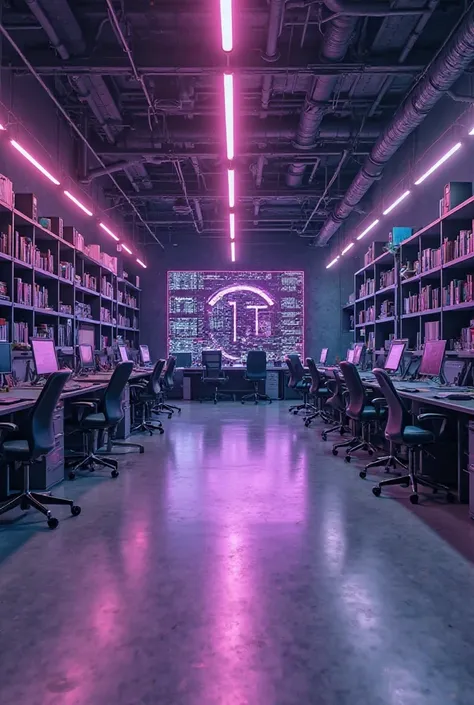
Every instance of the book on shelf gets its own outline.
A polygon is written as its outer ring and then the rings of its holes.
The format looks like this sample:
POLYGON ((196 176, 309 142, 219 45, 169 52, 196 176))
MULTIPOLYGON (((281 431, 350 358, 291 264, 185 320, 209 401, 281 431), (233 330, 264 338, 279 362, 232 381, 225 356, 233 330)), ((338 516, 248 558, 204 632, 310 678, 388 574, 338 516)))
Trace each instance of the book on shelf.
POLYGON ((65 261, 61 261, 59 267, 59 276, 72 282, 74 279, 74 268, 72 263, 65 261))
POLYGON ((49 249, 44 253, 41 252, 38 247, 35 246, 33 249, 33 265, 38 268, 50 273, 54 273, 54 259, 52 254, 49 249))
POLYGON ((33 294, 33 305, 37 308, 47 309, 52 310, 49 304, 49 292, 46 287, 35 284, 33 294))
POLYGON ((72 346, 73 335, 72 334, 72 321, 68 321, 65 323, 60 323, 58 326, 58 345, 61 347, 68 347, 72 346))
POLYGON ((386 288, 395 284, 395 269, 394 268, 380 273, 380 289, 386 288))
POLYGON ((23 281, 21 278, 14 278, 15 294, 15 302, 24 305, 32 306, 32 285, 23 281))
POLYGON ((380 307, 379 318, 385 318, 394 316, 395 310, 394 300, 385 299, 380 303, 380 307))
POLYGON ((29 344, 29 328, 28 323, 20 321, 18 322, 14 322, 13 327, 13 342, 16 343, 29 344))
POLYGON ((466 280, 453 279, 447 286, 443 287, 442 294, 442 300, 443 306, 450 306, 473 301, 474 295, 474 288, 473 275, 471 274, 466 275, 466 280))
POLYGON ((441 248, 427 248, 421 251, 421 255, 419 255, 421 263, 421 272, 428 271, 441 265, 441 248))
POLYGON ((366 266, 370 264, 375 258, 375 242, 376 241, 372 242, 364 256, 364 266, 366 266))
POLYGON ((375 332, 372 331, 368 333, 366 340, 366 346, 368 350, 374 350, 375 348, 375 332))
POLYGON ((435 341, 440 339, 440 321, 431 321, 429 322, 425 322, 424 327, 424 342, 431 341, 435 341))
POLYGON ((12 230, 11 225, 6 225, 8 226, 3 226, 2 230, 0 233, 0 252, 6 255, 11 256, 12 252, 12 230))
POLYGON ((86 272, 84 272, 82 276, 82 286, 85 288, 95 291, 97 291, 97 277, 86 272))
POLYGON ((33 245, 32 241, 29 237, 21 236, 18 231, 15 231, 14 246, 14 255, 15 259, 19 260, 27 264, 32 264, 32 259, 33 245))
POLYGON ((49 324, 39 324, 33 328, 33 336, 43 338, 54 339, 54 327, 49 324))
MULTIPOLYGON (((368 279, 359 287, 359 298, 374 294, 375 290, 375 279, 368 279)), ((133 305, 127 302, 133 299, 136 307, 136 299, 127 294, 121 300, 128 305, 133 305)))
POLYGON ((9 325, 8 321, 4 318, 0 318, 0 341, 3 342, 8 342, 9 340, 9 325))

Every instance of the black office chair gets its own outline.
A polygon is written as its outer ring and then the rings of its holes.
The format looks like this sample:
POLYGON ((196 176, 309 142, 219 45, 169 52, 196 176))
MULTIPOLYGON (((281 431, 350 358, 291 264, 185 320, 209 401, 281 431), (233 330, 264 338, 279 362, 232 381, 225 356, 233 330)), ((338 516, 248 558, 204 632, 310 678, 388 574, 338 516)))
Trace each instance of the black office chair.
POLYGON ((255 351, 249 351, 247 355, 245 379, 253 384, 254 389, 253 393, 242 396, 241 403, 243 404, 247 401, 252 401, 256 404, 258 404, 259 400, 268 401, 271 405, 272 401, 268 395, 259 393, 259 383, 265 382, 267 377, 267 363, 266 352, 254 350, 255 351))
POLYGON ((429 487, 435 492, 439 490, 446 492, 447 501, 454 501, 454 496, 447 486, 435 482, 421 474, 421 461, 423 452, 430 455, 426 449, 428 445, 432 444, 442 436, 447 422, 447 416, 437 413, 422 413, 417 416, 417 420, 421 425, 412 425, 411 416, 397 392, 390 378, 383 369, 374 369, 373 371, 382 393, 388 404, 388 419, 385 429, 385 438, 395 445, 405 445, 408 449, 408 474, 384 480, 372 488, 373 495, 379 497, 383 487, 393 485, 411 486, 410 503, 418 504, 418 485, 429 487), (423 424, 431 422, 431 430, 423 428, 423 424))
POLYGON ((137 432, 147 432, 152 436, 154 430, 158 430, 162 435, 164 432, 163 426, 160 420, 153 420, 152 415, 154 406, 160 402, 161 392, 160 378, 165 364, 165 360, 158 360, 154 366, 153 371, 148 380, 138 381, 129 385, 132 399, 132 409, 133 413, 132 428, 132 433, 137 432))
POLYGON ((306 427, 309 427, 312 421, 319 416, 325 423, 329 423, 330 419, 330 416, 328 412, 323 409, 331 393, 323 381, 322 377, 317 368, 313 358, 306 358, 306 364, 309 370, 311 378, 311 385, 309 390, 309 394, 316 403, 316 411, 309 416, 305 418, 304 423, 306 427))
POLYGON ((345 411, 346 407, 346 400, 345 391, 342 378, 337 370, 332 370, 333 376, 333 380, 327 380, 327 386, 333 394, 327 399, 326 405, 332 409, 334 418, 338 420, 332 426, 322 431, 321 436, 323 441, 327 441, 327 436, 331 433, 338 432, 341 436, 350 431, 346 423, 345 411))
POLYGON ((155 409, 156 413, 167 413, 169 420, 176 410, 180 414, 181 412, 181 408, 175 405, 167 404, 167 395, 174 387, 174 372, 176 364, 176 358, 170 354, 166 362, 166 367, 161 382, 161 400, 155 409))
POLYGON ((293 412, 296 416, 302 409, 310 415, 318 411, 315 405, 309 402, 309 393, 311 386, 311 378, 305 374, 301 361, 298 354, 290 354, 285 357, 285 361, 287 365, 290 375, 288 383, 288 388, 295 390, 303 397, 303 403, 298 405, 293 405, 289 408, 289 412, 293 412))
POLYGON ((354 433, 353 437, 347 441, 335 444, 332 451, 334 455, 338 455, 338 448, 347 447, 345 461, 350 463, 352 453, 361 450, 365 451, 372 456, 378 449, 371 443, 371 426, 375 423, 379 423, 386 415, 385 400, 381 398, 373 399, 369 402, 365 389, 356 366, 351 363, 344 361, 339 364, 343 375, 349 398, 345 411, 346 416, 353 421, 354 433))
POLYGON ((215 405, 219 400, 230 399, 232 395, 224 394, 218 390, 227 383, 229 379, 222 369, 222 350, 202 350, 202 356, 203 375, 201 379, 202 383, 213 387, 213 394, 209 397, 200 398, 200 402, 207 401, 213 401, 215 405))
POLYGON ((24 480, 22 492, 9 499, 0 509, 0 515, 5 513, 18 506, 23 510, 32 507, 46 516, 49 528, 53 529, 58 526, 58 521, 44 505, 69 505, 73 517, 80 514, 81 508, 71 500, 53 496, 49 494, 30 491, 30 465, 39 460, 53 450, 55 446, 55 438, 53 422, 53 414, 58 403, 65 384, 69 377, 69 372, 62 371, 51 374, 45 384, 34 406, 28 416, 25 428, 20 431, 19 427, 12 423, 0 423, 0 431, 20 433, 20 438, 3 441, 0 450, 2 460, 6 463, 13 463, 18 462, 22 464, 24 480))
POLYGON ((122 395, 133 369, 132 361, 118 363, 101 400, 86 400, 74 402, 70 405, 83 413, 78 421, 84 437, 86 451, 82 454, 75 453, 67 458, 68 463, 81 459, 71 469, 69 473, 69 479, 74 479, 78 471, 85 470, 94 471, 96 465, 107 468, 111 468, 111 475, 114 479, 119 476, 117 460, 100 455, 96 453, 97 437, 99 432, 112 434, 123 417, 122 395))

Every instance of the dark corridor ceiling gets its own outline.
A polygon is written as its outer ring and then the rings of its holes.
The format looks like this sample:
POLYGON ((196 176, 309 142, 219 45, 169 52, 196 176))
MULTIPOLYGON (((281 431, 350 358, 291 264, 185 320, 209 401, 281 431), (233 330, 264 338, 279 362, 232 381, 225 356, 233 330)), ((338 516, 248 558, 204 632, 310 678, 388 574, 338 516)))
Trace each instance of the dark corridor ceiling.
MULTIPOLYGON (((235 76, 238 101, 236 107, 237 228, 240 238, 271 242, 275 238, 297 237, 306 224, 305 237, 314 238, 336 203, 343 197, 380 133, 455 26, 466 6, 461 0, 400 0, 363 3, 356 0, 295 1, 271 0, 234 0, 235 49, 229 63, 235 76), (342 60, 328 60, 328 33, 338 20, 346 23, 347 47, 342 60), (389 15, 345 17, 336 11, 341 5, 363 11, 366 6, 389 15), (317 100, 322 88, 328 98, 317 100)), ((179 242, 182 237, 228 237, 226 164, 223 119, 222 73, 227 64, 220 45, 218 0, 185 1, 173 0, 4 0, 2 23, 90 141, 124 191, 162 242, 179 242), (130 57, 123 51, 123 39, 130 50, 130 57)), ((115 206, 132 221, 132 209, 100 167, 89 158, 76 177, 85 183, 97 179, 115 206)), ((23 62, 4 41, 3 64, 24 72, 23 62)))

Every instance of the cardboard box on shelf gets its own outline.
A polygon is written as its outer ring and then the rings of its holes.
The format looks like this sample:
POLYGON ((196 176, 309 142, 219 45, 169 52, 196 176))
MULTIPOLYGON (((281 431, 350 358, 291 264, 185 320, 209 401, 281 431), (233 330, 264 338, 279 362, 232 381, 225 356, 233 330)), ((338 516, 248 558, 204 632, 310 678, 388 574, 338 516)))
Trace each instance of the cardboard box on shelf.
POLYGON ((11 181, 4 175, 0 174, 0 200, 6 207, 11 208, 13 207, 13 186, 11 181))
POLYGON ((38 219, 37 206, 37 200, 36 196, 32 193, 15 193, 15 208, 23 214, 35 221, 39 220, 38 219))
POLYGON ((63 225, 63 219, 57 216, 48 216, 51 223, 51 231, 59 237, 64 238, 63 225))

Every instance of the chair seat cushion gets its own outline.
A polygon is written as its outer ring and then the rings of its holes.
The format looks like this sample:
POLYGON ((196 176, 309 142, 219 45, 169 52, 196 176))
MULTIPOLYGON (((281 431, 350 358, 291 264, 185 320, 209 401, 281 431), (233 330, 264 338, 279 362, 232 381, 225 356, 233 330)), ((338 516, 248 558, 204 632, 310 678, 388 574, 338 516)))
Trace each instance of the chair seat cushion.
POLYGON ((370 405, 366 405, 363 409, 361 417, 361 421, 367 421, 378 418, 384 418, 387 412, 386 408, 382 408, 378 411, 375 406, 370 405))
POLYGON ((327 396, 332 393, 330 391, 330 390, 324 387, 322 387, 318 389, 316 393, 319 396, 327 396))
POLYGON ((88 414, 81 422, 82 427, 87 428, 107 428, 108 425, 106 419, 105 414, 101 413, 88 414))
POLYGON ((294 389, 301 390, 307 390, 311 387, 311 382, 306 380, 301 380, 296 383, 294 389))
POLYGON ((403 441, 409 445, 414 445, 421 444, 430 443, 434 442, 435 438, 434 433, 429 430, 416 426, 406 426, 403 431, 402 437, 403 441))
POLYGON ((11 440, 3 443, 2 449, 2 453, 6 460, 28 460, 30 457, 30 451, 28 441, 24 440, 11 440))

